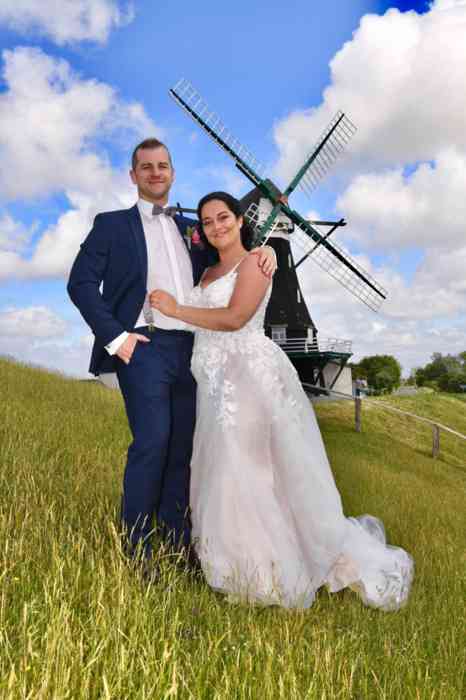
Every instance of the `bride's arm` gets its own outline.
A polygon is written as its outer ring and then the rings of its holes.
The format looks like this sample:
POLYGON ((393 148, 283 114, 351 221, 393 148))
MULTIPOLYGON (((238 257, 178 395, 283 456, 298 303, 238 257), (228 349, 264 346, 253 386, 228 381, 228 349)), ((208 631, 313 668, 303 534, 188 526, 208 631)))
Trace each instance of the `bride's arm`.
POLYGON ((248 256, 241 264, 238 269, 236 284, 228 306, 221 308, 198 308, 190 306, 179 305, 173 296, 161 290, 155 290, 150 295, 150 304, 165 315, 181 320, 191 325, 211 330, 222 331, 234 331, 240 329, 251 319, 265 295, 270 282, 261 271, 253 256, 248 256))

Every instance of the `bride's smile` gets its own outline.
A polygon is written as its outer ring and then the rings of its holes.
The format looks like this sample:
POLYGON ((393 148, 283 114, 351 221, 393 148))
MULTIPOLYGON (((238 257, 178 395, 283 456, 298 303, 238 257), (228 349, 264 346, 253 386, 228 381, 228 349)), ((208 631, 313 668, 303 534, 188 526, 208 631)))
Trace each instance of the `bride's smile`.
POLYGON ((202 226, 209 243, 219 250, 219 252, 224 252, 230 248, 234 249, 242 247, 240 233, 242 222, 242 217, 236 218, 233 212, 231 212, 221 200, 211 200, 203 208, 202 226))

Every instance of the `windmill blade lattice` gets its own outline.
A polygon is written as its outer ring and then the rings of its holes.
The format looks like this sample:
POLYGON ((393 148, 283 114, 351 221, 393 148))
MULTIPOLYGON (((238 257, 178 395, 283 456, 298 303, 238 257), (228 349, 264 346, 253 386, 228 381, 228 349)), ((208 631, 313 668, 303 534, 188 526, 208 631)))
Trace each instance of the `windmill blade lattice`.
POLYGON ((361 277, 342 261, 337 258, 324 244, 315 246, 315 243, 309 234, 299 226, 295 226, 291 240, 297 244, 305 253, 312 252, 309 258, 322 269, 330 275, 344 287, 374 311, 378 310, 387 295, 386 290, 358 263, 342 248, 332 241, 332 248, 359 273, 361 277))
MULTIPOLYGON (((250 217, 259 243, 279 227, 279 218, 282 214, 294 224, 294 232, 288 231, 292 237, 318 265, 375 312, 386 297, 385 289, 342 249, 328 239, 328 235, 322 235, 315 226, 308 222, 288 206, 287 198, 299 185, 308 195, 327 173, 356 131, 356 127, 343 112, 338 112, 322 134, 315 147, 283 194, 274 183, 264 177, 264 167, 240 141, 234 137, 191 84, 182 78, 169 92, 178 105, 233 159, 237 168, 247 176, 262 196, 270 202, 271 210, 265 221, 259 221, 259 212, 250 212, 250 217)), ((342 222, 328 222, 336 228, 342 222)))
POLYGON ((354 134, 356 133, 357 128, 343 112, 339 111, 337 113, 321 135, 305 162, 307 168, 299 183, 300 188, 307 194, 311 194, 320 181, 325 177, 354 134))
POLYGON ((217 144, 233 158, 238 168, 244 172, 252 181, 258 184, 264 176, 265 168, 254 156, 227 128, 215 112, 211 111, 208 105, 202 97, 187 80, 181 79, 169 92, 175 100, 189 115, 213 140, 217 144))
POLYGON ((265 237, 263 234, 263 222, 260 216, 260 207, 254 202, 249 206, 244 215, 247 222, 253 229, 254 233, 253 245, 265 245, 271 234, 276 230, 280 223, 279 219, 277 217, 270 228, 268 228, 265 237))

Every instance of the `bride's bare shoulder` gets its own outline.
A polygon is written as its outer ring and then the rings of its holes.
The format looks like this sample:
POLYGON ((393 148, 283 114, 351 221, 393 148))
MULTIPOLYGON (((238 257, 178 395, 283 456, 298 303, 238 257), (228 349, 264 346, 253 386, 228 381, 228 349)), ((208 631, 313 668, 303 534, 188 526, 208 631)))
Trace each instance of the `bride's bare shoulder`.
POLYGON ((241 261, 238 265, 236 269, 238 273, 242 276, 248 276, 248 277, 260 275, 262 274, 261 269, 258 263, 258 259, 257 254, 247 254, 241 261))
POLYGON ((260 295, 264 294, 271 282, 271 278, 265 274, 259 264, 257 255, 247 255, 240 263, 236 271, 238 275, 237 282, 237 288, 246 290, 247 294, 252 293, 254 296, 254 289, 260 295))

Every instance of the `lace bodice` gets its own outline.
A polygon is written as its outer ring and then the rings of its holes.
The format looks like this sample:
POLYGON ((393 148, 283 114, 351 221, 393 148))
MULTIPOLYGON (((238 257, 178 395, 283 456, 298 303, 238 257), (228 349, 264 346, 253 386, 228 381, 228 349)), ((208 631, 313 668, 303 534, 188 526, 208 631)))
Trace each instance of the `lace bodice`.
MULTIPOLYGON (((216 406, 217 419, 225 429, 236 425, 235 414, 238 409, 237 396, 239 384, 245 384, 254 392, 254 384, 260 384, 260 390, 273 397, 278 391, 284 400, 289 400, 291 410, 296 408, 296 403, 282 385, 280 371, 283 361, 288 362, 285 355, 278 346, 264 334, 264 319, 271 292, 271 284, 253 317, 241 329, 231 332, 209 330, 197 328, 195 338, 191 367, 194 376, 197 380, 200 392, 207 390, 210 399, 216 406)), ((218 308, 227 306, 233 293, 237 277, 237 270, 233 270, 202 289, 199 285, 193 290, 190 300, 191 305, 203 308, 218 308)), ((290 364, 289 371, 297 377, 296 371, 290 364)))
MULTIPOLYGON (((203 289, 200 285, 196 286, 193 290, 190 297, 190 305, 201 308, 219 308, 227 306, 233 293, 237 277, 237 269, 235 269, 212 282, 203 289)), ((225 336, 228 342, 244 336, 248 335, 252 332, 259 332, 264 336, 264 322, 265 314, 271 291, 271 284, 261 303, 252 318, 240 329, 234 332, 216 331, 211 331, 204 329, 196 328, 196 333, 201 335, 205 334, 209 337, 214 336, 225 336)))

